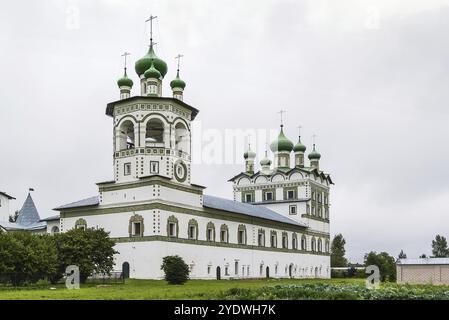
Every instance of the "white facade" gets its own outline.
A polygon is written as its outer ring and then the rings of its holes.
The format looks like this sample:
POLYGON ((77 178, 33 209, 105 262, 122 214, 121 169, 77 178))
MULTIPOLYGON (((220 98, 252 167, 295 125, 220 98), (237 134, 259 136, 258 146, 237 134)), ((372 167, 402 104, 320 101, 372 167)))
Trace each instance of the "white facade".
POLYGON ((10 205, 9 203, 11 199, 14 199, 12 197, 4 193, 0 192, 0 221, 1 221, 5 222, 9 220, 10 212, 10 205))
MULTIPOLYGON (((121 95, 121 100, 108 104, 106 112, 113 120, 113 145, 114 149, 113 180, 97 184, 99 188, 98 196, 58 208, 60 215, 59 227, 61 232, 76 228, 104 228, 117 243, 116 250, 120 253, 115 256, 116 270, 129 269, 130 278, 161 279, 163 275, 160 269, 163 257, 171 255, 180 255, 191 268, 191 278, 206 279, 225 278, 256 278, 265 277, 330 278, 329 231, 329 218, 307 215, 308 206, 318 207, 318 202, 310 198, 312 193, 319 192, 328 194, 330 179, 315 170, 298 170, 287 175, 281 173, 262 177, 257 174, 234 180, 234 201, 203 195, 204 187, 191 184, 191 124, 199 111, 185 103, 174 87, 174 98, 161 98, 161 92, 145 95, 145 74, 155 74, 154 70, 143 73, 142 67, 146 62, 140 59, 136 65, 141 83, 141 96, 130 97, 121 95), (285 188, 295 188, 296 215, 288 215, 289 203, 265 202, 265 206, 240 203, 248 191, 253 193, 256 200, 261 202, 265 188, 275 188, 276 198, 281 199, 284 195, 285 188)), ((161 74, 160 85, 165 74, 163 65, 158 57, 153 64, 161 74)))

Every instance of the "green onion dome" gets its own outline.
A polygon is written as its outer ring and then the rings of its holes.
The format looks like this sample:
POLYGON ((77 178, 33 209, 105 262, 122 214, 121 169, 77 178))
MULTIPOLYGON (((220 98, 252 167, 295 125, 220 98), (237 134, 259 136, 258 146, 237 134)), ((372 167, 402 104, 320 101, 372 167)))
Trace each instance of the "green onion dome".
POLYGON ((313 150, 308 156, 309 160, 319 160, 321 158, 321 154, 316 151, 315 146, 314 144, 313 149, 313 150))
POLYGON ((254 158, 256 157, 256 153, 250 149, 248 149, 244 154, 244 158, 246 159, 250 158, 254 158))
POLYGON ((166 62, 161 59, 156 55, 154 51, 153 44, 151 44, 148 53, 143 57, 136 62, 135 66, 135 70, 139 77, 145 73, 151 66, 152 61, 153 61, 154 67, 159 71, 163 78, 167 74, 168 68, 166 62))
POLYGON ((126 69, 124 75, 124 76, 117 81, 117 84, 119 88, 122 87, 132 87, 133 85, 133 81, 127 76, 126 69))
POLYGON ((170 82, 170 85, 172 89, 176 88, 180 88, 185 89, 186 85, 186 83, 181 79, 180 79, 179 75, 179 71, 178 69, 176 78, 170 82))
POLYGON ((155 67, 152 61, 151 64, 148 70, 145 71, 144 76, 147 79, 151 78, 155 79, 159 79, 161 78, 161 74, 155 67))
POLYGON ((301 140, 299 136, 299 139, 296 145, 294 146, 293 151, 296 152, 304 152, 306 151, 306 147, 305 145, 301 143, 301 140))
POLYGON ((291 152, 293 148, 293 142, 288 139, 284 134, 283 130, 283 126, 281 124, 281 130, 279 135, 277 139, 273 141, 270 145, 270 148, 272 152, 283 151, 291 152))

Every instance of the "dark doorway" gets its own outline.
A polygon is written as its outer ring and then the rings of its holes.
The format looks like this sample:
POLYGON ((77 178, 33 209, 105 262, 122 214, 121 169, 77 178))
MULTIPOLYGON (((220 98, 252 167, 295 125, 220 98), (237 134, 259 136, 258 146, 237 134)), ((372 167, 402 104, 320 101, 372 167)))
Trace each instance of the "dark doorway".
POLYGON ((217 267, 216 272, 216 276, 217 280, 221 280, 221 268, 219 267, 217 267))
POLYGON ((123 277, 124 279, 128 279, 130 276, 130 266, 128 262, 124 262, 122 265, 122 271, 123 277))
POLYGON ((266 268, 266 278, 270 278, 270 270, 268 266, 266 268))
POLYGON ((293 274, 293 267, 292 263, 289 267, 289 277, 292 278, 293 274))

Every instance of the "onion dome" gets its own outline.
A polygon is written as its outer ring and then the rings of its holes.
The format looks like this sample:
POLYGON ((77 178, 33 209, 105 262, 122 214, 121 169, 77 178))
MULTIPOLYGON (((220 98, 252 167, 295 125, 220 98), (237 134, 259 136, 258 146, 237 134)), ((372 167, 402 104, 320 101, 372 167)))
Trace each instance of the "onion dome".
POLYGON ((156 55, 154 51, 153 44, 151 44, 148 53, 143 57, 136 62, 135 66, 135 70, 139 77, 145 73, 151 66, 152 62, 153 62, 155 68, 159 71, 163 78, 167 74, 168 68, 166 62, 161 59, 156 55))
POLYGON ((321 154, 317 152, 315 148, 315 143, 313 146, 313 150, 308 156, 309 160, 319 160, 321 158, 321 154))
POLYGON ((119 88, 122 87, 131 87, 133 86, 133 82, 129 77, 128 79, 127 73, 125 68, 124 76, 117 81, 117 84, 119 88))
POLYGON ((291 152, 293 148, 293 142, 288 139, 284 134, 283 130, 283 126, 281 124, 281 130, 279 135, 277 139, 273 141, 270 145, 270 148, 272 152, 280 152, 282 151, 291 152))
POLYGON ((180 88, 185 89, 186 85, 186 83, 181 79, 180 79, 179 75, 179 71, 178 69, 176 78, 170 82, 170 85, 172 89, 176 88, 180 88))
POLYGON ((260 165, 263 166, 271 166, 272 162, 269 158, 266 157, 264 158, 260 161, 260 165))
POLYGON ((256 157, 256 153, 250 149, 248 149, 244 154, 244 158, 246 159, 250 158, 254 158, 256 157))
POLYGON ((304 152, 306 151, 306 147, 305 145, 301 143, 301 141, 300 136, 297 143, 294 147, 293 150, 295 152, 304 152))
POLYGON ((152 61, 149 68, 145 71, 144 76, 147 79, 151 78, 154 79, 160 79, 162 75, 161 75, 160 71, 155 68, 153 61, 152 61))

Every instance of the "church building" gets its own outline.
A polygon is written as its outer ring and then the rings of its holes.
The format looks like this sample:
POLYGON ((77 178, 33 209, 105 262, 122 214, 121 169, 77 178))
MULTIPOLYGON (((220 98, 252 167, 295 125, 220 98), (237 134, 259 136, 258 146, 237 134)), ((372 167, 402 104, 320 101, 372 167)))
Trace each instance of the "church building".
POLYGON ((164 256, 180 255, 189 266, 191 279, 272 278, 330 278, 329 227, 329 191, 333 181, 319 166, 320 156, 315 146, 308 156, 311 165, 306 165, 304 160, 306 148, 300 141, 295 145, 285 136, 282 125, 278 138, 270 145, 275 158, 273 164, 268 155, 260 161, 261 169, 256 171, 255 152, 248 150, 244 155, 246 164, 244 172, 238 174, 230 180, 233 184, 234 199, 230 200, 204 194, 205 187, 192 183, 191 157, 192 153, 191 128, 199 110, 185 102, 184 95, 186 84, 180 77, 179 62, 176 74, 170 84, 172 91, 169 96, 163 94, 162 85, 168 74, 168 64, 156 55, 152 36, 148 53, 134 64, 138 79, 138 95, 131 94, 134 83, 128 75, 126 64, 123 76, 118 81, 120 99, 106 105, 106 115, 111 118, 113 127, 113 180, 97 183, 99 193, 91 198, 64 205, 54 209, 60 212, 59 229, 64 232, 73 228, 104 228, 116 242, 115 268, 131 278, 148 279, 160 279, 164 276, 160 268, 164 256), (289 163, 293 151, 295 163, 289 163))

